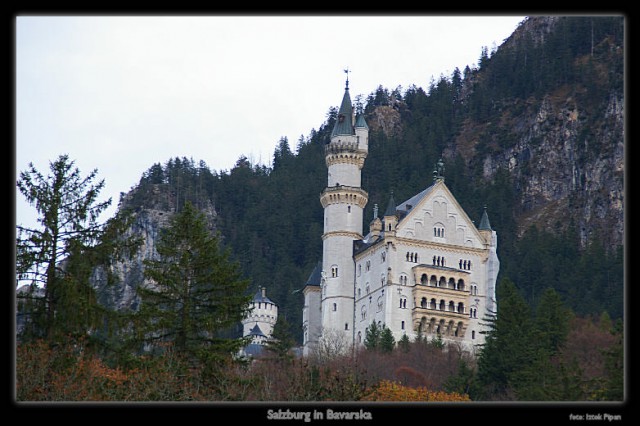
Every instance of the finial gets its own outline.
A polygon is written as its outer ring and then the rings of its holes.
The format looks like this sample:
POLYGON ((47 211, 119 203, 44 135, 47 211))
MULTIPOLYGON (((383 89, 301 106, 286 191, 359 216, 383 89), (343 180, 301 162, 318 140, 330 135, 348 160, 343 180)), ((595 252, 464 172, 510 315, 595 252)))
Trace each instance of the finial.
POLYGON ((441 157, 436 164, 433 172, 434 180, 434 181, 439 180, 444 180, 444 173, 445 169, 443 161, 441 157))
POLYGON ((378 217, 378 205, 379 204, 375 203, 373 209, 373 217, 374 215, 373 219, 379 218, 378 217))
POLYGON ((343 70, 347 76, 346 81, 346 85, 345 90, 348 90, 348 86, 349 82, 348 77, 348 73, 351 72, 348 68, 348 67, 343 70))

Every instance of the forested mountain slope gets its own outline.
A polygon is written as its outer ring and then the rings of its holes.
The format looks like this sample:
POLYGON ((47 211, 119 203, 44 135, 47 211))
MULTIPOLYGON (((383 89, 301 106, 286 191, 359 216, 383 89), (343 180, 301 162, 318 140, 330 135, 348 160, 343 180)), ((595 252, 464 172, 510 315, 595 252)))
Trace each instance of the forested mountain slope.
MULTIPOLYGON (((536 17, 527 19, 495 52, 481 51, 478 68, 456 69, 450 77, 443 76, 426 88, 375 88, 363 102, 370 133, 370 151, 364 165, 362 187, 370 194, 362 229, 368 229, 375 203, 383 210, 392 190, 396 200, 406 200, 431 184, 434 164, 443 157, 447 185, 472 219, 479 220, 485 204, 499 240, 500 275, 509 277, 533 306, 546 287, 553 287, 577 314, 598 314, 606 310, 613 318, 623 317, 624 162, 624 21, 622 17, 536 17)), ((292 146, 285 137, 279 141, 270 166, 252 164, 242 156, 231 170, 211 171, 204 162, 179 157, 150 167, 133 190, 122 197, 120 209, 135 211, 139 228, 151 242, 161 217, 172 214, 188 200, 208 212, 212 228, 220 233, 254 287, 266 287, 297 338, 301 338, 302 295, 300 290, 322 254, 322 210, 318 197, 326 184, 327 171, 324 160, 324 145, 328 142, 338 108, 330 107, 326 121, 292 146)), ((130 283, 128 293, 138 284, 127 273, 135 268, 121 266, 121 281, 130 283)), ((112 290, 107 303, 121 305, 118 292, 112 290)), ((153 256, 152 242, 144 256, 153 256)))

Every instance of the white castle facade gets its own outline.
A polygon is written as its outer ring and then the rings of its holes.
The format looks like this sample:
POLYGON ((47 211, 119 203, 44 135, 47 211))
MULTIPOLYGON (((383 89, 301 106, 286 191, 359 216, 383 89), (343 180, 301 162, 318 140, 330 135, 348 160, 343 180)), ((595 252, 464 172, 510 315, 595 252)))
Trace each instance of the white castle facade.
POLYGON ((440 161, 434 173, 433 184, 411 198, 397 205, 392 195, 384 214, 379 218, 376 206, 367 234, 363 235, 363 212, 368 200, 368 193, 361 188, 361 171, 368 152, 368 127, 362 114, 354 114, 347 81, 345 91, 330 141, 325 148, 328 182, 320 197, 324 213, 323 251, 322 260, 311 274, 304 287, 303 328, 303 355, 309 355, 327 339, 341 339, 346 349, 363 345, 368 327, 374 322, 391 330, 397 343, 405 334, 412 341, 421 336, 429 340, 439 337, 443 342, 457 344, 467 351, 484 342, 485 315, 496 312, 495 288, 499 267, 496 232, 492 231, 485 208, 478 228, 460 206, 444 182, 443 166, 440 161))

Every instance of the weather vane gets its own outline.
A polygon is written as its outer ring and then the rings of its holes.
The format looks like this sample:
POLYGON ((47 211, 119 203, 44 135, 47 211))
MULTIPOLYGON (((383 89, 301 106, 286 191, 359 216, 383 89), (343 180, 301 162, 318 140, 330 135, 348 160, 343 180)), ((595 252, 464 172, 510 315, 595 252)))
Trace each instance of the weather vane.
POLYGON ((348 89, 348 82, 349 84, 348 77, 348 73, 351 72, 348 68, 348 67, 343 70, 347 76, 346 81, 346 89, 348 89))

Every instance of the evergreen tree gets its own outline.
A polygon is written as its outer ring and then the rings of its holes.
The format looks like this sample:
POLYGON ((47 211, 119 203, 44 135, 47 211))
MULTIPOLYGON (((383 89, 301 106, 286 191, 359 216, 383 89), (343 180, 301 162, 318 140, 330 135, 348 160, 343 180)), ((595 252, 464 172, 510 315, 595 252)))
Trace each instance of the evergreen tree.
POLYGON ((74 329, 87 329, 88 325, 77 322, 90 320, 86 316, 78 317, 79 312, 86 312, 96 306, 96 299, 87 283, 79 280, 65 267, 71 254, 75 253, 81 256, 84 251, 96 244, 103 233, 103 225, 98 222, 99 215, 111 204, 111 199, 101 202, 96 201, 104 185, 104 180, 94 183, 97 173, 97 168, 84 178, 66 153, 50 164, 51 175, 44 177, 30 162, 28 171, 21 172, 17 184, 19 190, 30 204, 35 206, 38 212, 41 228, 30 228, 17 225, 16 252, 16 270, 18 283, 24 280, 30 283, 30 291, 18 295, 29 308, 29 317, 25 321, 27 325, 27 334, 52 340, 65 337, 71 325, 75 324, 74 329))
POLYGON ((395 340, 390 329, 384 325, 381 327, 374 321, 366 328, 365 335, 364 345, 367 350, 378 350, 382 352, 391 352, 395 346, 395 340))
POLYGON ((514 283, 507 278, 503 278, 497 288, 497 299, 499 316, 487 319, 490 328, 486 337, 485 343, 480 352, 478 359, 478 379, 480 387, 480 398, 504 398, 512 391, 515 374, 532 363, 534 359, 533 332, 529 307, 519 293, 514 283))
POLYGON ((569 331, 569 323, 571 316, 571 312, 562 302, 557 292, 551 288, 547 288, 543 293, 540 299, 536 313, 535 329, 536 335, 536 343, 549 353, 550 356, 555 354, 565 342, 569 331))
POLYGON ((379 347, 382 352, 392 352, 395 347, 395 340, 392 333, 390 329, 384 325, 382 331, 380 334, 379 347))
POLYGON ((409 351, 411 343, 407 334, 403 334, 401 338, 398 342, 398 346, 405 353, 409 351))
POLYGON ((293 361, 293 356, 291 350, 295 344, 295 341, 290 331, 290 326, 286 319, 283 315, 279 315, 276 323, 273 328, 272 337, 273 340, 267 341, 266 346, 267 350, 272 351, 278 360, 289 361, 293 361))
POLYGON ((364 345, 366 349, 370 350, 374 350, 379 347, 381 332, 383 331, 380 329, 375 321, 374 321, 366 328, 365 333, 364 345))
POLYGON ((246 293, 248 281, 242 279, 237 265, 229 261, 229 252, 220 249, 217 235, 212 235, 208 230, 203 216, 188 201, 181 212, 172 217, 169 227, 163 230, 157 245, 158 259, 145 261, 145 276, 153 280, 153 285, 139 288, 141 307, 135 317, 138 340, 154 348, 171 341, 176 351, 195 359, 224 358, 237 352, 246 342, 240 339, 222 337, 222 333, 240 321, 246 314, 250 298, 246 293))
POLYGON ((456 374, 451 376, 444 382, 443 387, 446 392, 453 392, 470 395, 475 393, 475 382, 476 382, 474 369, 469 365, 470 364, 461 357, 458 362, 458 369, 456 374))

